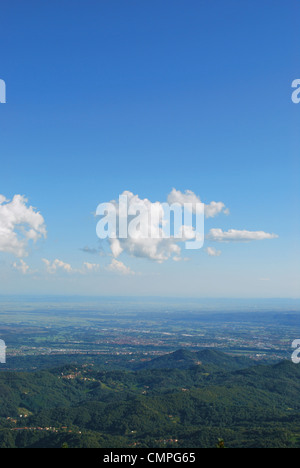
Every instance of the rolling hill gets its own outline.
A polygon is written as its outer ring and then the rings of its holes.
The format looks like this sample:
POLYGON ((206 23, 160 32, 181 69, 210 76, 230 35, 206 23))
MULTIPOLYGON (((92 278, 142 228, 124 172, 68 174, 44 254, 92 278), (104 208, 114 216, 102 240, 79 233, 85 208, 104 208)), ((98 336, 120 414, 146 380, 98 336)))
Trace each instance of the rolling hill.
POLYGON ((145 369, 187 369, 193 366, 199 365, 208 366, 212 366, 215 368, 226 370, 232 370, 246 368, 254 365, 253 361, 244 357, 233 357, 218 350, 206 348, 197 352, 193 352, 183 349, 175 351, 175 352, 158 357, 142 364, 137 367, 138 370, 145 369))
POLYGON ((89 365, 70 365, 51 370, 27 373, 5 372, 0 373, 0 447, 60 447, 66 443, 71 447, 102 447, 109 448, 144 447, 148 448, 163 447, 183 448, 214 447, 219 438, 224 438, 226 447, 300 447, 300 367, 288 361, 282 361, 274 365, 253 365, 245 367, 247 360, 236 358, 214 350, 205 349, 195 353, 184 350, 179 350, 143 364, 143 368, 135 371, 109 371, 89 365))

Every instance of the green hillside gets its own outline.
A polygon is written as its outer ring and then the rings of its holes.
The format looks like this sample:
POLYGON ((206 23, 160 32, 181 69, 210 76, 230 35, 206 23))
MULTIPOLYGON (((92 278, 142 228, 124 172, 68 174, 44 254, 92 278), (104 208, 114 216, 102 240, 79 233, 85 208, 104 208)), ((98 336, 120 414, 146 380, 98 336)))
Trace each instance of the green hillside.
POLYGON ((196 353, 181 350, 146 363, 145 368, 134 371, 106 371, 93 365, 67 366, 49 371, 30 373, 4 372, 0 374, 0 447, 61 447, 65 442, 70 447, 176 447, 180 448, 215 447, 219 438, 224 439, 226 447, 300 447, 300 367, 285 360, 277 364, 244 367, 246 361, 212 350, 206 350, 196 353))
POLYGON ((242 357, 233 357, 217 350, 209 349, 204 349, 198 352, 193 352, 183 349, 182 349, 172 353, 165 355, 144 363, 138 369, 171 369, 175 368, 180 369, 180 368, 187 369, 194 365, 209 365, 225 370, 232 370, 244 368, 251 366, 254 363, 250 359, 242 357))

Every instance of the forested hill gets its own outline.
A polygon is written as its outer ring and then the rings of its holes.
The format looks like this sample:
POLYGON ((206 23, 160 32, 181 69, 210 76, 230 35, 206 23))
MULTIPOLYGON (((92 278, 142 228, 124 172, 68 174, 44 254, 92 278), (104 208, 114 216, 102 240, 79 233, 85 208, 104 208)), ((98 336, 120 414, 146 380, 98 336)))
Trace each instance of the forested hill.
POLYGON ((182 368, 186 369, 195 365, 207 365, 216 367, 217 369, 232 370, 250 367, 255 363, 251 359, 243 357, 234 357, 214 349, 204 349, 198 352, 193 352, 183 349, 181 349, 173 353, 167 354, 152 360, 144 363, 137 368, 140 369, 163 369, 182 368))
POLYGON ((172 354, 143 363, 143 369, 132 371, 111 371, 98 368, 94 365, 70 365, 51 370, 26 373, 0 372, 0 447, 61 447, 64 443, 71 447, 173 447, 184 448, 216 446, 218 439, 223 438, 227 447, 300 447, 300 367, 286 360, 274 365, 254 365, 245 359, 235 358, 213 350, 206 350, 196 353, 180 350, 172 354))

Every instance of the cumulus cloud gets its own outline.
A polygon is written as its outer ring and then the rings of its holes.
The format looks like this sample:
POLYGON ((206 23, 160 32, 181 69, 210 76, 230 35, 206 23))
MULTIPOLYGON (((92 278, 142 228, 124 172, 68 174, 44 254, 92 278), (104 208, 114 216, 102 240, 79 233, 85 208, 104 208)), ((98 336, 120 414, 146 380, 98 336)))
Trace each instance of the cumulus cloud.
POLYGON ((46 267, 47 272, 51 274, 55 274, 58 270, 63 271, 67 273, 71 273, 74 271, 73 270, 70 264, 64 262, 58 259, 55 259, 52 263, 48 260, 46 259, 42 259, 46 267))
MULTIPOLYGON (((109 203, 98 207, 96 215, 102 217, 97 226, 97 231, 99 239, 106 239, 109 230, 108 242, 113 259, 118 259, 123 252, 134 257, 144 258, 161 263, 171 259, 177 262, 182 260, 181 251, 183 242, 189 242, 188 248, 201 248, 204 235, 198 222, 195 228, 193 224, 195 219, 201 219, 197 215, 200 207, 206 218, 213 218, 220 214, 229 214, 229 210, 222 201, 213 201, 208 204, 203 204, 198 196, 190 190, 182 192, 173 188, 167 198, 167 203, 159 202, 151 202, 148 198, 143 199, 129 191, 125 191, 120 195, 118 200, 113 200, 109 203), (170 209, 174 210, 174 228, 171 234, 170 217, 166 216, 166 209, 170 211, 170 209), (189 208, 184 211, 184 217, 182 207, 189 208), (179 215, 176 211, 176 206, 179 210, 179 215)), ((277 238, 277 234, 272 234, 262 231, 255 231, 231 229, 224 231, 218 228, 211 229, 206 237, 209 241, 220 242, 248 242, 256 240, 273 239, 277 238)), ((205 252, 210 256, 216 257, 221 255, 221 251, 208 247, 205 252)), ((118 264, 114 262, 111 268, 117 268, 118 264)))
POLYGON ((147 199, 142 199, 128 191, 124 191, 118 200, 111 201, 109 205, 115 208, 116 219, 115 228, 110 231, 109 243, 112 255, 117 259, 124 252, 135 257, 146 258, 160 263, 172 258, 177 261, 181 254, 180 242, 192 241, 196 239, 196 230, 190 225, 182 225, 182 215, 177 230, 169 235, 167 232, 168 223, 166 222, 165 213, 166 203, 156 202, 152 202, 147 199), (120 203, 122 197, 127 198, 128 214, 126 232, 128 226, 129 236, 122 236, 119 228, 122 217, 120 203))
MULTIPOLYGON (((171 192, 168 196, 168 204, 179 203, 181 206, 188 203, 193 205, 193 212, 196 212, 196 204, 202 203, 200 198, 193 192, 187 189, 184 193, 180 191, 173 188, 171 192)), ((212 218, 216 217, 219 213, 230 214, 228 209, 223 202, 217 202, 213 201, 208 204, 204 204, 204 210, 206 218, 212 218)))
POLYGON ((23 259, 20 259, 19 262, 14 262, 13 264, 13 268, 18 271, 25 275, 30 272, 30 268, 23 259))
POLYGON ((27 206, 28 201, 23 195, 15 195, 11 201, 0 195, 0 251, 11 253, 17 257, 21 258, 27 256, 27 249, 30 241, 35 242, 42 237, 46 237, 46 228, 43 216, 31 206, 27 206))
MULTIPOLYGON (((140 226, 146 226, 147 232, 152 232, 153 236, 146 238, 138 229, 126 238, 121 237, 117 227, 116 232, 112 232, 109 241, 111 251, 113 256, 117 259, 123 251, 134 257, 146 258, 160 262, 165 261, 173 255, 180 255, 180 248, 173 239, 163 239, 163 231, 161 221, 164 214, 162 205, 159 203, 153 203, 146 199, 142 199, 130 192, 126 191, 121 196, 127 197, 128 205, 138 205, 143 212, 139 220, 140 226), (153 216, 149 223, 148 213, 152 210, 153 216)), ((117 226, 119 226, 120 218, 120 208, 119 201, 112 200, 111 204, 115 207, 117 219, 117 226)), ((114 262, 113 267, 119 265, 114 262)))
POLYGON ((213 218, 217 216, 218 214, 222 213, 226 215, 230 214, 229 213, 229 210, 225 205, 223 202, 217 202, 213 201, 209 203, 211 204, 206 205, 208 204, 205 205, 205 214, 206 218, 213 218))
POLYGON ((145 258, 161 263, 173 257, 179 257, 181 253, 181 249, 177 243, 179 241, 172 239, 145 239, 141 238, 133 239, 129 238, 120 240, 116 239, 110 240, 111 248, 114 257, 117 258, 123 251, 134 257, 145 258))
POLYGON ((239 230, 231 229, 226 232, 219 228, 215 228, 210 230, 208 236, 207 234, 207 238, 211 241, 222 242, 247 242, 259 240, 273 239, 278 238, 278 235, 261 231, 257 231, 239 230))
POLYGON ((222 252, 219 250, 214 249, 216 248, 211 247, 207 247, 205 250, 208 255, 214 257, 220 256, 222 252))
POLYGON ((107 270, 121 275, 134 275, 134 272, 122 262, 115 259, 114 260, 113 258, 111 263, 107 268, 107 270))

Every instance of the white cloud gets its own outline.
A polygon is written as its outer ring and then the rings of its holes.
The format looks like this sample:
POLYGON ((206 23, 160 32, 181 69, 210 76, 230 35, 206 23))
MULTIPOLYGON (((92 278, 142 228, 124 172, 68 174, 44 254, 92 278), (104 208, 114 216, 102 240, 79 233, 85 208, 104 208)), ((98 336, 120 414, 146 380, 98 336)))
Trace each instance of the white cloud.
POLYGON ((216 248, 211 247, 207 247, 205 250, 208 255, 210 256, 217 257, 215 256, 220 256, 222 252, 219 250, 214 249, 216 248))
MULTIPOLYGON (((147 199, 143 199, 129 191, 124 191, 117 200, 112 200, 103 211, 110 212, 112 206, 115 216, 107 217, 108 223, 112 218, 116 221, 110 227, 110 236, 108 240, 112 256, 116 259, 123 253, 136 257, 149 259, 161 263, 171 259, 177 262, 181 260, 181 243, 196 240, 196 229, 191 225, 191 220, 184 225, 177 223, 176 235, 165 236, 166 223, 165 212, 166 204, 161 202, 152 202, 147 199), (120 234, 119 229, 120 219, 122 222, 122 199, 126 199, 124 215, 125 220, 128 207, 136 207, 129 212, 130 217, 126 224, 131 225, 131 219, 134 219, 134 230, 128 236, 120 234)), ((206 239, 217 242, 247 242, 256 240, 273 239, 278 237, 277 235, 259 231, 238 230, 232 229, 225 231, 216 228, 210 230, 206 239)), ((190 190, 183 192, 173 189, 167 198, 169 206, 175 204, 182 206, 192 204, 192 211, 196 214, 196 204, 203 204, 198 196, 190 190)), ((212 202, 203 206, 206 218, 213 218, 221 213, 230 214, 223 202, 212 202)), ((206 251, 208 255, 216 257, 221 255, 221 251, 208 247, 206 251)), ((99 215, 104 214, 100 209, 99 215)), ((105 235, 101 237, 98 232, 99 237, 103 239, 105 235)), ((125 230, 127 234, 127 225, 125 230)), ((101 227, 103 230, 104 223, 101 227)))
MULTIPOLYGON (((186 203, 191 203, 193 206, 193 212, 195 212, 196 203, 197 204, 201 203, 200 198, 193 192, 187 189, 184 193, 180 191, 173 188, 171 192, 168 196, 168 204, 178 203, 183 206, 186 203)), ((212 218, 223 212, 225 215, 230 214, 228 209, 223 202, 217 202, 213 201, 208 204, 204 205, 205 218, 212 218)))
POLYGON ((125 252, 132 256, 142 258, 146 258, 161 263, 165 261, 174 256, 179 257, 181 253, 181 249, 177 244, 178 240, 174 239, 145 239, 141 238, 137 239, 128 238, 117 241, 115 240, 111 240, 111 247, 113 255, 117 258, 120 254, 120 253, 125 252))
POLYGON ((70 264, 63 262, 62 260, 56 259, 52 262, 47 259, 43 258, 42 260, 46 267, 46 271, 50 274, 54 274, 60 271, 63 272, 70 274, 70 273, 83 275, 89 273, 93 273, 97 272, 100 268, 100 265, 98 264, 88 262, 84 262, 81 269, 77 269, 73 268, 70 264))
POLYGON ((52 263, 48 260, 46 259, 42 259, 46 267, 47 272, 51 274, 53 274, 57 272, 57 270, 61 270, 68 273, 72 273, 74 271, 71 266, 71 265, 64 262, 58 259, 55 259, 52 263))
POLYGON ((110 246, 112 253, 114 257, 118 257, 123 251, 125 247, 124 243, 125 244, 124 240, 122 240, 123 246, 122 248, 120 241, 118 240, 120 239, 115 238, 117 239, 110 239, 110 246))
POLYGON ((226 232, 222 231, 222 229, 217 228, 210 230, 208 236, 207 234, 207 239, 218 242, 247 242, 259 240, 273 239, 278 238, 278 235, 264 232, 265 231, 257 231, 239 230, 231 229, 226 232))
POLYGON ((23 196, 19 195, 15 195, 11 201, 7 200, 3 195, 0 195, 0 251, 11 253, 17 257, 21 258, 27 256, 27 251, 28 243, 31 241, 35 242, 42 237, 46 237, 46 229, 43 216, 31 206, 27 206, 27 199, 23 196))
MULTIPOLYGON (((146 258, 161 263, 169 259, 177 261, 181 258, 181 248, 180 243, 189 241, 190 242, 196 240, 196 232, 195 228, 186 222, 184 226, 182 224, 177 232, 169 236, 165 236, 165 204, 160 202, 152 202, 147 199, 143 199, 129 191, 125 191, 120 195, 119 200, 113 200, 109 203, 115 208, 117 218, 115 229, 110 233, 109 244, 113 257, 118 258, 124 252, 134 257, 146 258), (144 233, 137 230, 132 234, 126 237, 120 235, 118 229, 121 210, 120 202, 121 197, 126 198, 128 207, 136 206, 141 208, 138 215, 138 225, 145 229, 144 233), (145 230, 148 235, 144 236, 145 230)), ((182 206, 186 204, 192 204, 192 211, 196 214, 196 205, 200 204, 204 209, 205 216, 208 218, 217 216, 220 213, 228 213, 224 203, 220 202, 212 202, 208 205, 204 205, 196 194, 190 190, 187 190, 183 193, 178 190, 173 189, 167 198, 168 205, 178 204, 182 206)), ((137 215, 135 211, 132 215, 137 215)))
POLYGON ((83 265, 84 270, 86 270, 88 272, 93 272, 98 271, 100 267, 99 264, 90 263, 88 262, 84 262, 83 265))
POLYGON ((19 262, 14 262, 13 264, 13 268, 25 275, 29 272, 30 268, 25 262, 24 260, 20 259, 19 262))
POLYGON ((185 203, 190 203, 194 205, 201 202, 200 198, 193 192, 189 190, 187 190, 183 193, 180 191, 173 188, 167 199, 169 204, 178 203, 182 205, 185 203))
MULTIPOLYGON (((121 195, 127 197, 128 202, 128 206, 140 206, 142 211, 139 217, 139 222, 141 226, 146 226, 147 234, 151 232, 151 236, 145 237, 141 231, 137 229, 131 235, 126 238, 121 238, 118 232, 114 233, 116 238, 110 238, 109 242, 112 255, 117 259, 123 251, 134 257, 146 258, 160 263, 174 257, 179 258, 182 250, 178 244, 187 240, 191 240, 195 238, 195 233, 190 226, 185 226, 182 232, 181 238, 176 238, 171 235, 169 239, 164 237, 163 226, 164 211, 163 204, 159 202, 152 202, 147 199, 140 199, 139 196, 127 191, 121 195)), ((117 226, 119 223, 119 216, 120 210, 119 201, 112 200, 110 203, 115 207, 117 215, 117 226)))
POLYGON ((128 267, 121 262, 113 258, 111 264, 107 267, 107 271, 108 270, 115 273, 123 275, 134 275, 135 273, 128 267))
POLYGON ((223 202, 218 202, 212 201, 209 205, 205 205, 205 214, 206 218, 213 218, 217 216, 218 214, 222 213, 226 215, 230 214, 229 213, 229 210, 225 205, 223 202))

